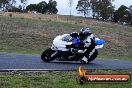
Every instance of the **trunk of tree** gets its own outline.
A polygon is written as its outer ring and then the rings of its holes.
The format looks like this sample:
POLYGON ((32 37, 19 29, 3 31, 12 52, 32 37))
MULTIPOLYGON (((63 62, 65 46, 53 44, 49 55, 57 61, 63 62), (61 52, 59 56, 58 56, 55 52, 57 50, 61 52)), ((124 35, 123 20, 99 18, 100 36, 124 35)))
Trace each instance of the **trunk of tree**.
POLYGON ((93 19, 95 19, 95 14, 94 11, 92 17, 93 15, 93 19))

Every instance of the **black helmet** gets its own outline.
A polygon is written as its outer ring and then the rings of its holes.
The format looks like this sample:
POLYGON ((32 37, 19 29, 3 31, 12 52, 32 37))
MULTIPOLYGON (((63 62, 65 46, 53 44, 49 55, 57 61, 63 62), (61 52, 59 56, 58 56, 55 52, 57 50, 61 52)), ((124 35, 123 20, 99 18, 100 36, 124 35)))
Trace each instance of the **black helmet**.
POLYGON ((69 35, 73 37, 78 37, 78 33, 77 32, 73 32, 69 35))
POLYGON ((86 37, 91 35, 91 32, 89 28, 87 27, 83 27, 80 31, 79 35, 81 39, 85 39, 86 37))

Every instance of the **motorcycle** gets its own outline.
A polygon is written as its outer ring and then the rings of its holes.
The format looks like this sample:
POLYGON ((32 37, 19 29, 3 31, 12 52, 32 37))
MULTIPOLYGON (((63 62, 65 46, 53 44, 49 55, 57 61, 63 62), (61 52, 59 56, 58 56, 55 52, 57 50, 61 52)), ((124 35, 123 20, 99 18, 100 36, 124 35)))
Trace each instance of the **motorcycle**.
POLYGON ((62 34, 64 35, 59 35, 55 38, 54 38, 52 46, 44 51, 43 52, 41 56, 41 59, 45 62, 50 62, 54 60, 63 61, 80 61, 82 63, 88 63, 92 61, 97 57, 98 53, 98 49, 103 48, 105 42, 103 42, 105 41, 98 38, 92 39, 93 38, 88 38, 84 41, 86 45, 89 45, 89 47, 86 47, 82 49, 83 48, 78 48, 75 46, 71 46, 73 42, 73 38, 69 35, 71 34, 62 34), (90 50, 90 47, 92 47, 92 49, 88 55, 88 51, 90 50), (94 46, 94 50, 93 48, 94 46))

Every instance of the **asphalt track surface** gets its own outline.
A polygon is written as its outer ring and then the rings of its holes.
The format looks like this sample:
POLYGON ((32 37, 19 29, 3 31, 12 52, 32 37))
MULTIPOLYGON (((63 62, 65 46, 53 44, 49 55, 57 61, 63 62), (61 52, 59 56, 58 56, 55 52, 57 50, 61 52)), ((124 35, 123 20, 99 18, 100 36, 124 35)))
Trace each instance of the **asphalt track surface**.
POLYGON ((108 60, 96 59, 92 62, 88 64, 82 64, 79 62, 63 61, 55 61, 48 63, 43 62, 40 58, 40 56, 34 55, 19 54, 9 53, 0 53, 0 70, 10 70, 14 69, 25 70, 65 70, 63 71, 68 70, 77 70, 78 67, 81 66, 85 69, 87 70, 90 69, 102 69, 119 70, 132 70, 132 61, 122 60, 110 60, 110 59, 108 60))

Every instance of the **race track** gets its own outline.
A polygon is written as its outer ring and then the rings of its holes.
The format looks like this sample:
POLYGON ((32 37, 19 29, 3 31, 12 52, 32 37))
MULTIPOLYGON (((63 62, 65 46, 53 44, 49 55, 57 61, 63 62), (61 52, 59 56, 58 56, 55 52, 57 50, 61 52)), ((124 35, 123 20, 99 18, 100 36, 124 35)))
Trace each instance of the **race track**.
POLYGON ((48 63, 43 62, 40 58, 40 56, 34 55, 17 54, 11 53, 0 53, 0 70, 13 69, 30 69, 35 70, 35 69, 52 70, 77 70, 78 67, 81 66, 86 69, 88 70, 89 69, 110 69, 115 70, 119 69, 126 70, 132 70, 132 61, 118 60, 105 60, 97 59, 92 62, 88 64, 82 64, 79 62, 65 62, 56 61, 48 63))

